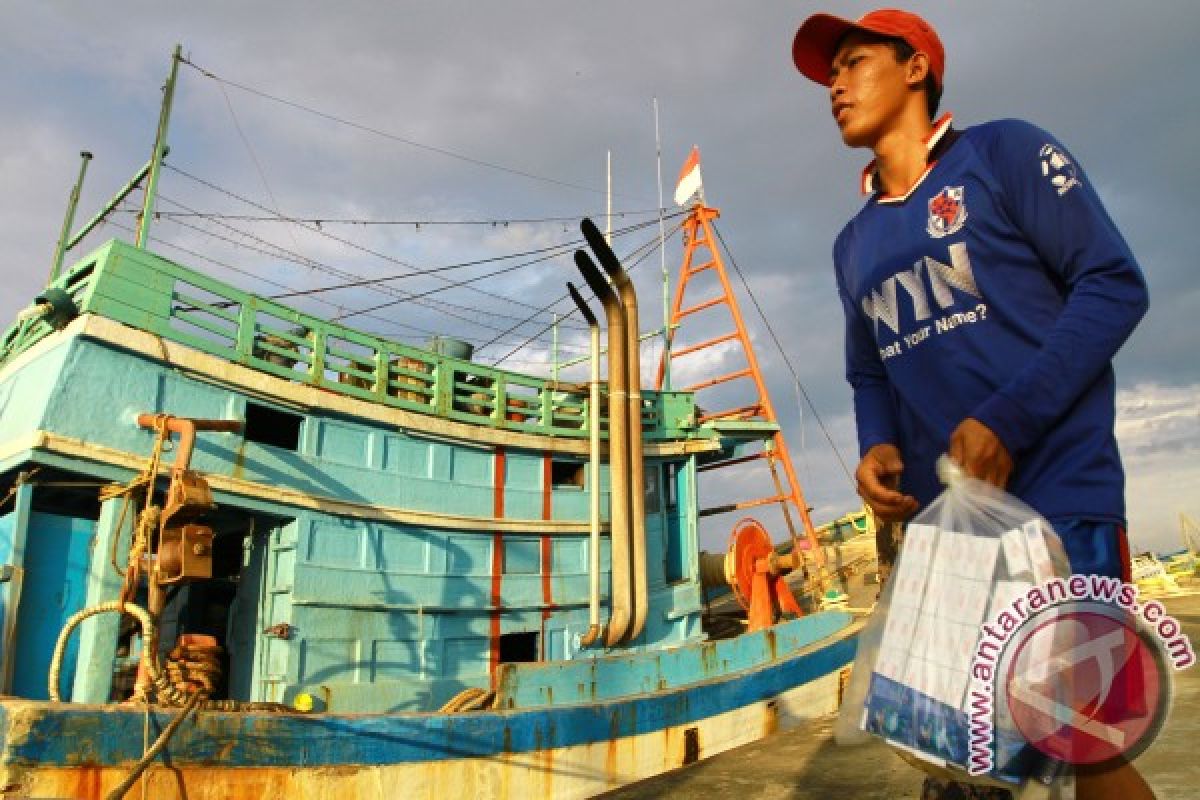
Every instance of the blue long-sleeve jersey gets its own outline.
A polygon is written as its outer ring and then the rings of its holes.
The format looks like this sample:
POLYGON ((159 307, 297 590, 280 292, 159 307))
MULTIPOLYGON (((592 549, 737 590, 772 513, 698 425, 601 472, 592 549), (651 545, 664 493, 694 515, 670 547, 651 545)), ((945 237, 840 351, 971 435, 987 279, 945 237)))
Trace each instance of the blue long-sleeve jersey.
POLYGON ((847 377, 852 386, 861 452, 883 442, 898 445, 905 463, 901 486, 924 506, 940 492, 933 463, 948 447, 950 434, 966 417, 974 417, 996 433, 1015 460, 1009 490, 1048 518, 1083 517, 1124 522, 1124 476, 1114 435, 1114 377, 1110 360, 1147 310, 1148 296, 1141 270, 1078 164, 1051 135, 1023 121, 1003 120, 965 129, 943 149, 917 186, 904 198, 872 197, 840 234, 833 249, 837 280, 845 311, 847 377))

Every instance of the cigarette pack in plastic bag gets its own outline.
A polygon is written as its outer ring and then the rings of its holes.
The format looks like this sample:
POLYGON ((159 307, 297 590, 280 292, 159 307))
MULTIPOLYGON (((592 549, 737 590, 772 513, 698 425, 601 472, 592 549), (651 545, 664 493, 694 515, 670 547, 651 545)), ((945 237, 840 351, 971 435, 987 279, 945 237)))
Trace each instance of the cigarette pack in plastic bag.
POLYGON ((991 769, 968 771, 972 756, 971 727, 973 702, 978 717, 979 683, 973 680, 972 666, 989 620, 1033 586, 1070 572, 1060 541, 1046 521, 1019 500, 990 485, 966 476, 944 456, 937 467, 947 489, 907 525, 897 562, 860 637, 856 659, 834 731, 840 744, 852 744, 878 737, 888 742, 909 762, 940 778, 1013 787, 1044 768, 1044 760, 1024 739, 993 696, 991 769))

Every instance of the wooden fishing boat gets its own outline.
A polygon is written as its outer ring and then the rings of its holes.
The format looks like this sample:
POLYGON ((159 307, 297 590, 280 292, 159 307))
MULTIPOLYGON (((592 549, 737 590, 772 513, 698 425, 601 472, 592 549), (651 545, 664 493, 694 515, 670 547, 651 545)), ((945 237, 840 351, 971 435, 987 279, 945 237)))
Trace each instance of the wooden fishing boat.
MULTIPOLYGON (((691 392, 641 391, 627 342, 638 331, 620 266, 600 242, 592 248, 607 273, 584 273, 609 315, 609 380, 576 386, 481 365, 443 343, 428 349, 401 344, 233 287, 149 250, 143 232, 131 243, 111 239, 60 272, 0 339, 0 498, 0 648, 0 794, 6 797, 120 797, 140 779, 145 797, 582 797, 690 763, 834 709, 854 651, 856 626, 845 611, 779 615, 778 588, 750 597, 803 559, 777 555, 752 529, 726 565, 737 592, 767 620, 718 640, 704 630, 696 471, 778 431, 770 424, 701 419, 691 392)), ((148 205, 165 148, 168 90, 153 157, 143 173, 148 205)))

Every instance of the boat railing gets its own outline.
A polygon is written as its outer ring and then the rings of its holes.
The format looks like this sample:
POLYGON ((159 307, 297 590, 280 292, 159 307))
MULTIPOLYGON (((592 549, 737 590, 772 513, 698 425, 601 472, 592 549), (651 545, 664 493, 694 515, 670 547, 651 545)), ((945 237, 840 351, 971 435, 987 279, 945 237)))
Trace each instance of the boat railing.
MULTIPOLYGON (((147 251, 113 239, 95 250, 51 284, 68 292, 81 314, 95 314, 250 368, 327 391, 406 410, 433 414, 453 420, 536 434, 582 438, 588 436, 587 384, 566 384, 503 370, 400 343, 315 317, 228 285, 147 251)), ((648 439, 680 439, 696 434, 694 402, 690 393, 645 391, 643 406, 643 429, 648 439)), ((25 319, 12 326, 0 340, 0 366, 54 331, 44 319, 25 319)), ((602 432, 608 427, 606 414, 601 419, 602 432)))

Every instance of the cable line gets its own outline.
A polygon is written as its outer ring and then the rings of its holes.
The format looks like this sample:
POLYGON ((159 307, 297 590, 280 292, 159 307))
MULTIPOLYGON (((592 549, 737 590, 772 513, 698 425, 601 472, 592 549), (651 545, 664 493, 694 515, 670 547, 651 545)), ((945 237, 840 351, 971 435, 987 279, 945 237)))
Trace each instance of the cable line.
MULTIPOLYGON (((574 246, 565 251, 553 253, 531 261, 509 266, 487 273, 459 281, 447 286, 412 295, 410 299, 424 298, 431 294, 453 288, 467 286, 485 279, 504 274, 534 263, 547 261, 565 254, 574 250, 574 246)), ((361 312, 352 312, 346 316, 352 316, 358 313, 373 311, 393 305, 401 301, 391 301, 365 309, 361 312)), ((627 233, 658 224, 655 219, 629 228, 621 233, 627 233)), ((532 321, 532 316, 526 318, 521 324, 525 324, 532 321)), ((545 313, 544 306, 540 313, 545 313)), ((571 327, 582 327, 576 324, 571 327)))
MULTIPOLYGON (((291 288, 285 284, 270 279, 211 257, 170 241, 157 237, 150 237, 153 241, 217 266, 259 281, 266 284, 286 289, 291 288)), ((411 330, 423 335, 430 336, 445 335, 438 332, 399 322, 383 317, 373 316, 372 319, 393 327, 411 330)), ((109 220, 104 223, 133 234, 137 233, 134 228, 114 220, 109 220)), ((313 298, 317 302, 337 309, 336 304, 321 298, 313 298)))
MULTIPOLYGON (((205 217, 245 222, 274 222, 370 226, 412 226, 417 227, 458 226, 501 227, 525 224, 573 223, 584 217, 596 219, 609 217, 621 219, 627 216, 658 215, 660 209, 615 211, 610 214, 603 212, 585 212, 564 216, 530 218, 452 219, 403 220, 348 218, 306 217, 278 214, 263 215, 247 214, 228 214, 216 212, 159 212, 161 217, 205 217)), ((671 216, 675 208, 665 208, 661 211, 671 216)))
MULTIPOLYGON (((630 272, 647 257, 653 252, 653 248, 663 241, 671 236, 682 227, 682 222, 673 227, 669 234, 664 235, 660 233, 652 239, 638 247, 622 259, 622 263, 636 255, 638 256, 625 271, 630 272)), ((493 367, 497 366, 552 329, 556 323, 552 323, 527 339, 523 343, 492 363, 493 367)), ((542 309, 542 313, 570 298, 570 293, 561 296, 542 309)), ((559 316, 558 322, 578 312, 576 307, 559 316)), ((479 348, 481 350, 493 344, 495 340, 486 343, 479 348)), ((656 219, 652 224, 658 224, 656 219)))
MULTIPOLYGON (((570 253, 586 242, 583 238, 541 248, 500 256, 491 257, 430 268, 423 268, 417 272, 388 276, 376 279, 365 279, 359 282, 334 285, 306 291, 321 292, 362 286, 380 282, 388 282, 456 270, 468 267, 544 253, 551 253, 549 257, 534 259, 515 266, 528 266, 545 261, 550 257, 570 253)), ((613 231, 613 236, 621 236, 652 226, 654 220, 620 228, 613 231)), ((507 267, 464 282, 453 283, 443 288, 451 289, 482 278, 511 272, 513 268, 507 267)), ((688 212, 680 211, 663 218, 670 219, 684 215, 688 212)), ((585 330, 587 326, 579 325, 580 330, 585 330)))
MULTIPOLYGON (((171 219, 172 223, 196 232, 228 243, 236 247, 249 250, 273 258, 279 258, 286 262, 321 270, 326 269, 333 270, 333 274, 338 274, 336 269, 299 255, 300 261, 292 261, 285 256, 256 246, 236 241, 223 235, 177 219, 171 219)), ((158 242, 195 257, 223 268, 285 290, 293 290, 292 286, 269 279, 167 240, 156 238, 158 242)), ((443 336, 448 334, 442 331, 437 331, 397 322, 381 316, 367 314, 366 318, 394 327, 406 329, 431 336, 443 336)), ((420 304, 427 305, 434 303, 492 315, 508 319, 518 319, 498 312, 486 312, 482 310, 448 303, 438 300, 420 304)), ((499 331, 499 327, 465 317, 458 316, 464 321, 492 331, 499 331)), ((314 297, 314 299, 340 313, 345 311, 345 307, 324 299, 314 297)), ((140 213, 140 209, 121 207, 115 210, 121 213, 140 213)), ((187 208, 183 204, 160 194, 160 198, 165 202, 187 208)), ((109 220, 116 227, 129 232, 133 229, 115 221, 109 220)), ((232 300, 214 304, 221 308, 236 304, 232 300)), ((457 316, 451 312, 430 306, 432 311, 457 316)), ((281 295, 269 296, 268 299, 296 294, 292 291, 288 291, 281 295)), ((289 251, 268 242, 267 244, 285 253, 289 251)), ((460 331, 453 334, 459 338, 465 338, 460 331)), ((578 347, 569 348, 581 352, 586 348, 578 347)), ((234 228, 235 232, 246 234, 234 228)))
MULTIPOLYGON (((244 247, 285 262, 327 273, 335 277, 360 279, 362 277, 289 250, 279 245, 220 221, 214 223, 235 233, 274 249, 274 252, 247 245, 198 226, 177 219, 169 220, 175 224, 224 241, 239 247, 244 247)), ((480 309, 460 305, 441 300, 429 300, 417 303, 435 309, 468 323, 499 331, 498 327, 449 309, 500 316, 499 312, 485 312, 480 309)), ((368 282, 370 290, 398 298, 397 302, 422 299, 400 289, 378 286, 373 282, 368 282)), ((160 193, 160 197, 166 202, 186 209, 187 206, 160 193)), ((302 296, 310 292, 300 291, 289 291, 284 296, 291 297, 302 296)))
POLYGON ((720 242, 743 286, 753 303, 785 363, 791 373, 797 387, 807 403, 851 485, 856 486, 854 478, 826 426, 799 377, 798 373, 784 349, 781 342, 739 267, 720 230, 714 223, 713 228, 720 242))
MULTIPOLYGON (((270 250, 237 241, 199 226, 177 219, 168 219, 172 223, 261 254, 342 278, 353 278, 353 281, 329 287, 290 291, 272 296, 268 299, 283 299, 321 293, 330 289, 363 287, 398 298, 397 302, 408 300, 421 300, 444 289, 454 288, 457 284, 451 282, 448 286, 418 294, 391 287, 378 286, 385 280, 405 277, 409 275, 392 276, 382 279, 368 279, 292 251, 220 220, 211 220, 214 224, 272 249, 270 250)), ((448 308, 510 320, 519 318, 501 312, 457 304, 443 299, 432 299, 418 304, 430 307, 448 308)), ((492 330, 499 330, 499 327, 450 312, 446 312, 456 317, 492 330)), ((160 194, 165 202, 186 209, 187 205, 160 194)), ((377 307, 381 308, 395 304, 390 302, 377 307)), ((542 258, 526 264, 548 259, 542 258)), ((573 326, 582 329, 582 324, 573 326)), ((356 312, 346 316, 355 316, 356 312)))
POLYGON ((327 120, 393 141, 455 159, 478 166, 562 187, 603 195, 607 194, 606 190, 547 177, 519 169, 487 161, 452 151, 448 149, 417 141, 381 130, 362 123, 354 122, 291 100, 285 99, 222 77, 198 65, 186 58, 182 58, 181 62, 191 67, 207 78, 273 102, 306 112, 327 120))
MULTIPOLYGON (((413 271, 419 272, 420 268, 389 255, 371 249, 330 233, 316 226, 300 224, 302 228, 345 245, 351 248, 368 254, 413 271)), ((204 186, 214 191, 224 194, 262 211, 271 212, 269 208, 208 181, 168 163, 164 165, 170 170, 204 186)), ((531 304, 500 294, 481 290, 470 286, 470 290, 487 297, 504 301, 531 309, 537 308, 531 304)), ((350 278, 359 279, 363 276, 349 275, 350 278)), ((639 226, 630 226, 630 229, 638 229, 639 226)), ((446 278, 438 278, 448 282, 446 278)))

